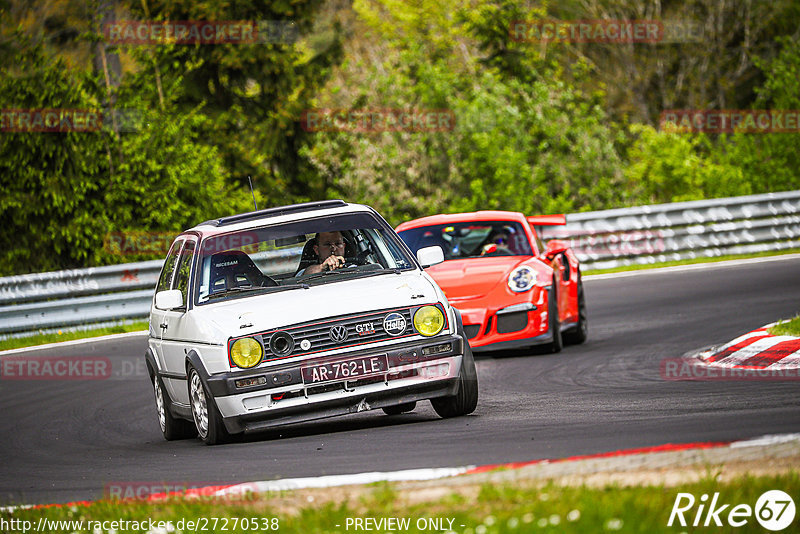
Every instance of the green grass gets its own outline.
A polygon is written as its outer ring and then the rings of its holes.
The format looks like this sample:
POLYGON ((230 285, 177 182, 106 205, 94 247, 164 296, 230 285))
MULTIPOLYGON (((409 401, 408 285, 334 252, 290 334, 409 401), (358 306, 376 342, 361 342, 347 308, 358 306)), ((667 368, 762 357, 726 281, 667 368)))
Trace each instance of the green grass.
POLYGON ((722 261, 757 258, 790 254, 800 253, 800 248, 794 248, 781 251, 772 251, 748 254, 744 255, 726 255, 714 257, 708 257, 663 262, 651 264, 624 266, 605 269, 587 270, 583 273, 587 276, 591 275, 623 272, 666 267, 706 263, 713 263, 722 261))
POLYGON ((778 323, 769 329, 769 333, 773 335, 784 335, 800 337, 800 314, 792 319, 779 321, 778 323))
MULTIPOLYGON (((754 516, 748 517, 746 525, 735 529, 727 525, 727 514, 735 505, 744 504, 754 509, 760 495, 769 490, 779 489, 796 498, 800 493, 800 477, 796 471, 782 475, 753 477, 745 476, 719 482, 714 476, 674 488, 660 486, 630 487, 607 486, 600 488, 524 485, 527 483, 482 486, 476 499, 474 493, 468 497, 454 493, 433 501, 404 505, 403 493, 389 484, 379 484, 369 493, 353 501, 313 504, 301 493, 292 499, 292 492, 274 499, 231 502, 171 500, 156 503, 107 501, 69 507, 17 510, 12 513, 0 511, 0 525, 12 519, 30 521, 34 529, 40 519, 84 521, 82 530, 73 525, 53 532, 92 531, 94 524, 87 526, 86 521, 142 520, 170 521, 176 531, 193 532, 185 522, 198 521, 206 525, 206 532, 247 532, 255 519, 260 526, 277 526, 280 533, 335 533, 360 532, 347 520, 371 518, 400 518, 409 520, 409 527, 394 532, 445 532, 451 524, 453 532, 468 534, 497 534, 539 532, 562 533, 609 532, 673 533, 690 531, 765 532, 754 516), (703 515, 698 529, 691 526, 704 493, 710 502, 715 492, 719 493, 717 505, 730 504, 720 516, 724 527, 702 527, 703 515), (694 494, 697 503, 684 514, 688 527, 681 527, 676 521, 671 528, 666 525, 679 492, 694 494), (421 528, 427 519, 441 521, 445 529, 421 528), (286 508, 287 499, 305 507, 286 508)), ((146 532, 149 528, 130 528, 138 525, 129 524, 115 529, 120 534, 131 532, 146 532)), ((326 491, 326 495, 341 495, 340 491, 335 488, 326 491)), ((276 531, 260 527, 259 532, 276 531)), ((787 531, 800 521, 797 517, 787 531)), ((7 531, 23 532, 20 528, 7 531)))
POLYGON ((11 338, 0 341, 0 350, 7 350, 17 348, 40 345, 49 343, 102 336, 112 334, 140 331, 148 329, 148 321, 140 321, 132 323, 116 325, 112 326, 86 330, 71 331, 59 333, 40 334, 22 338, 11 338))

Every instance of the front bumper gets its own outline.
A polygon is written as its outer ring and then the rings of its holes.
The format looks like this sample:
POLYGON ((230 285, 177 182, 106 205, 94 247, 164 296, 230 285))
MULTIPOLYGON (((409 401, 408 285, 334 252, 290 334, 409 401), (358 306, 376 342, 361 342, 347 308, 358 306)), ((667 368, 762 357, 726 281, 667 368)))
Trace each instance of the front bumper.
POLYGON ((450 303, 460 311, 468 341, 474 353, 526 347, 552 342, 552 335, 548 330, 548 293, 551 286, 535 288, 531 300, 511 302, 504 299, 500 301, 491 295, 477 298, 461 299, 450 299, 450 303))
POLYGON ((343 354, 330 355, 302 362, 252 370, 224 373, 208 377, 207 385, 215 400, 228 432, 235 433, 256 431, 280 425, 364 411, 403 403, 453 395, 458 391, 459 376, 464 348, 464 339, 458 335, 436 337, 400 346, 380 347, 343 354), (321 384, 303 384, 300 368, 305 365, 386 354, 389 370, 349 380, 332 381, 321 384), (264 376, 268 384, 237 388, 236 382, 245 378, 253 378, 264 376), (422 349, 429 347, 440 347, 449 344, 450 349, 433 354, 423 355, 422 349))

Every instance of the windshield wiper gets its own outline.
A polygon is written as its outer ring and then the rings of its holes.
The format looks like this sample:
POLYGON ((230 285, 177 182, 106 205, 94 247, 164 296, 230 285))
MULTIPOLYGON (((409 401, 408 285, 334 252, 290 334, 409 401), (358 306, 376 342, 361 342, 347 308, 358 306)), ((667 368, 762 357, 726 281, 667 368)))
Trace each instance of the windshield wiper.
POLYGON ((354 278, 365 277, 386 274, 399 274, 403 272, 400 268, 380 268, 364 270, 357 267, 353 267, 349 268, 344 268, 331 271, 325 271, 311 275, 304 280, 312 280, 317 278, 321 278, 332 275, 336 273, 349 274, 355 274, 354 278))
POLYGON ((303 280, 313 280, 315 279, 338 274, 345 274, 357 272, 359 271, 358 267, 346 267, 338 269, 325 271, 322 271, 303 277, 303 280))
POLYGON ((239 286, 231 288, 228 288, 221 292, 211 294, 206 297, 209 300, 228 295, 232 293, 240 293, 254 291, 262 291, 275 292, 284 290, 299 289, 308 289, 311 287, 306 284, 299 283, 297 284, 270 286, 239 286))
POLYGON ((296 284, 291 284, 275 286, 276 289, 281 289, 279 290, 288 289, 310 289, 310 285, 303 283, 294 283, 296 284))

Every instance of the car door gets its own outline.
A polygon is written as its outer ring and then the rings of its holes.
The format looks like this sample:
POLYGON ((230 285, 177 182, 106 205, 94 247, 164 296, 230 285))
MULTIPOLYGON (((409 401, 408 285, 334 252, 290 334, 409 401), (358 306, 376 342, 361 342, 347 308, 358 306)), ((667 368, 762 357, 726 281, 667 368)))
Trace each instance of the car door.
MULTIPOLYGON (((149 330, 149 343, 151 348, 158 363, 160 370, 165 370, 165 363, 163 355, 163 339, 166 311, 156 307, 154 298, 151 308, 149 330)), ((178 238, 173 243, 167 256, 156 286, 155 292, 165 291, 171 288, 179 254, 184 242, 184 238, 178 238)))
POLYGON ((165 369, 168 374, 165 378, 165 385, 172 399, 183 404, 188 404, 189 400, 185 375, 185 362, 188 340, 192 339, 189 323, 191 319, 186 312, 191 308, 190 281, 196 246, 196 239, 190 236, 185 241, 177 260, 171 288, 181 291, 183 298, 183 307, 163 311, 162 336, 162 350, 165 369))

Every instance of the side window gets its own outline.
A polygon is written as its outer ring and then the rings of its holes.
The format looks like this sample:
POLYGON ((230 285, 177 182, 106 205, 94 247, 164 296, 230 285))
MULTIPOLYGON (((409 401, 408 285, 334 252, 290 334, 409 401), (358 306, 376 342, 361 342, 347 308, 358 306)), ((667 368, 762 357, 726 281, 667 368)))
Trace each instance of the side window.
POLYGON ((193 255, 194 255, 195 241, 187 241, 187 242, 182 251, 177 266, 177 272, 175 278, 174 288, 180 290, 183 296, 184 307, 188 301, 188 295, 189 281, 193 255))
POLYGON ((167 257, 156 287, 156 292, 162 291, 170 289, 172 278, 172 276, 176 266, 176 262, 183 240, 181 239, 174 242, 167 257))

